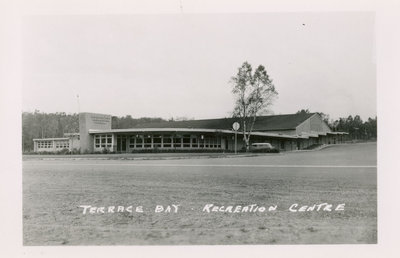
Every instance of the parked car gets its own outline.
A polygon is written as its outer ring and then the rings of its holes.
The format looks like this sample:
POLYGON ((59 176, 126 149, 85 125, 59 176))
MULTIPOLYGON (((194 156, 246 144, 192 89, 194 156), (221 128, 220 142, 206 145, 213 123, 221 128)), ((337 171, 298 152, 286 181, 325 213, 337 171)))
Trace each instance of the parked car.
POLYGON ((279 152, 279 150, 274 147, 269 143, 253 143, 252 145, 251 143, 250 151, 253 152, 279 152))

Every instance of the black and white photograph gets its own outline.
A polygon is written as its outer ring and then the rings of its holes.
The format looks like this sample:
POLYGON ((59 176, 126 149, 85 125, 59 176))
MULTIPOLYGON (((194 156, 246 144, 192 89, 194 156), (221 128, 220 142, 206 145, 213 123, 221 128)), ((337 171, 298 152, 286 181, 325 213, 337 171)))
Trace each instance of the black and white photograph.
POLYGON ((20 236, 22 247, 165 246, 181 247, 190 246, 354 246, 376 247, 380 241, 378 192, 383 185, 378 185, 378 123, 377 14, 367 10, 339 11, 307 11, 197 12, 192 1, 174 1, 172 12, 114 13, 26 13, 20 17, 20 129, 18 133, 21 189, 20 236))

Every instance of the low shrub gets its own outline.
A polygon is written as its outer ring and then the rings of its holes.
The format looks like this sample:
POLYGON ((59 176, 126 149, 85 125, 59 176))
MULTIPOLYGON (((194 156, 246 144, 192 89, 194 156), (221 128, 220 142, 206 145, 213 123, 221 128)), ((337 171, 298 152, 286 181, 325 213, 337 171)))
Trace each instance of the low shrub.
POLYGON ((71 154, 72 153, 68 150, 70 149, 65 148, 61 150, 55 152, 54 154, 61 155, 71 154))
POLYGON ((228 150, 214 149, 160 149, 156 148, 154 149, 135 149, 130 152, 133 153, 228 153, 233 152, 228 150))
POLYGON ((102 153, 103 154, 109 154, 110 152, 111 151, 107 148, 103 148, 102 153))
POLYGON ((280 152, 279 149, 274 148, 272 149, 256 149, 250 150, 250 152, 255 153, 278 153, 280 152))
POLYGON ((71 154, 80 154, 80 149, 74 148, 73 148, 71 152, 71 154))
POLYGON ((321 144, 313 144, 311 145, 306 148, 303 149, 305 150, 310 150, 315 149, 323 145, 321 144))

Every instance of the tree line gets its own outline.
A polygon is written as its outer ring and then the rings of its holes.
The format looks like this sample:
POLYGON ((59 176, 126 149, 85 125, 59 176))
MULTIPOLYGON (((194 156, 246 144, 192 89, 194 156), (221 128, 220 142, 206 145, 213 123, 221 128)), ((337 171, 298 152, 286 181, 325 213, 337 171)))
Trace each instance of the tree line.
MULTIPOLYGON (((75 133, 79 132, 79 118, 78 114, 67 114, 63 112, 49 113, 44 113, 37 110, 33 112, 22 112, 22 147, 23 151, 33 151, 33 138, 54 138, 63 137, 64 133, 75 133)), ((346 118, 340 118, 336 120, 330 120, 328 115, 320 113, 325 122, 328 124, 333 131, 340 131, 349 132, 349 139, 360 140, 372 140, 377 138, 377 117, 368 119, 367 121, 362 121, 359 115, 354 116, 349 116, 346 118)), ((114 116, 112 118, 112 129, 122 129, 131 128, 143 123, 156 122, 163 122, 167 120, 160 118, 151 118, 147 117, 137 118, 133 118, 129 115, 120 117, 114 116)), ((308 109, 297 111, 299 112, 309 112, 308 109)))
MULTIPOLYGON (((338 131, 345 132, 349 133, 349 139, 354 140, 377 140, 377 117, 369 118, 364 122, 359 115, 345 117, 334 120, 330 119, 329 115, 323 113, 319 113, 323 119, 333 131, 338 131)), ((310 113, 309 109, 302 109, 296 113, 310 113)))
POLYGON ((32 151, 33 149, 33 138, 54 138, 63 137, 64 133, 72 133, 79 132, 79 118, 78 114, 67 114, 63 112, 51 113, 44 113, 37 110, 33 112, 22 112, 22 148, 23 152, 32 151))
POLYGON ((377 117, 373 118, 368 118, 368 121, 363 121, 359 115, 352 117, 351 115, 346 118, 341 118, 337 120, 333 121, 329 124, 333 131, 341 131, 348 132, 351 139, 358 140, 377 140, 377 117))
MULTIPOLYGON (((33 139, 38 138, 59 138, 64 136, 64 133, 75 133, 79 132, 79 116, 77 113, 69 114, 62 112, 50 113, 46 113, 36 110, 33 112, 22 112, 22 148, 23 152, 33 151, 33 139)), ((139 124, 153 122, 159 122, 168 121, 161 118, 151 118, 147 117, 137 118, 133 118, 129 115, 120 117, 114 116, 112 118, 112 129, 125 129, 134 127, 139 124)))

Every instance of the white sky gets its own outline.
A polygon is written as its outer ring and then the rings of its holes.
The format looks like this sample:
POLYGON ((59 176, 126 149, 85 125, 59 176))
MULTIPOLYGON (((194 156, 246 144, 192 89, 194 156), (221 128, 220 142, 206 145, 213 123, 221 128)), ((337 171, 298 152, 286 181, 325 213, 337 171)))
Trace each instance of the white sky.
POLYGON ((293 113, 303 108, 315 112, 327 112, 333 119, 359 114, 364 119, 376 116, 376 78, 374 20, 374 13, 271 13, 249 14, 175 14, 131 15, 87 15, 75 16, 65 15, 27 16, 23 21, 22 37, 23 49, 23 96, 22 107, 24 111, 64 112, 71 113, 78 112, 77 93, 80 97, 80 110, 117 115, 131 115, 135 117, 161 117, 166 118, 183 116, 195 119, 228 117, 233 108, 233 98, 229 81, 241 64, 246 60, 255 66, 263 63, 273 81, 280 96, 272 107, 272 112, 276 114, 293 113))

